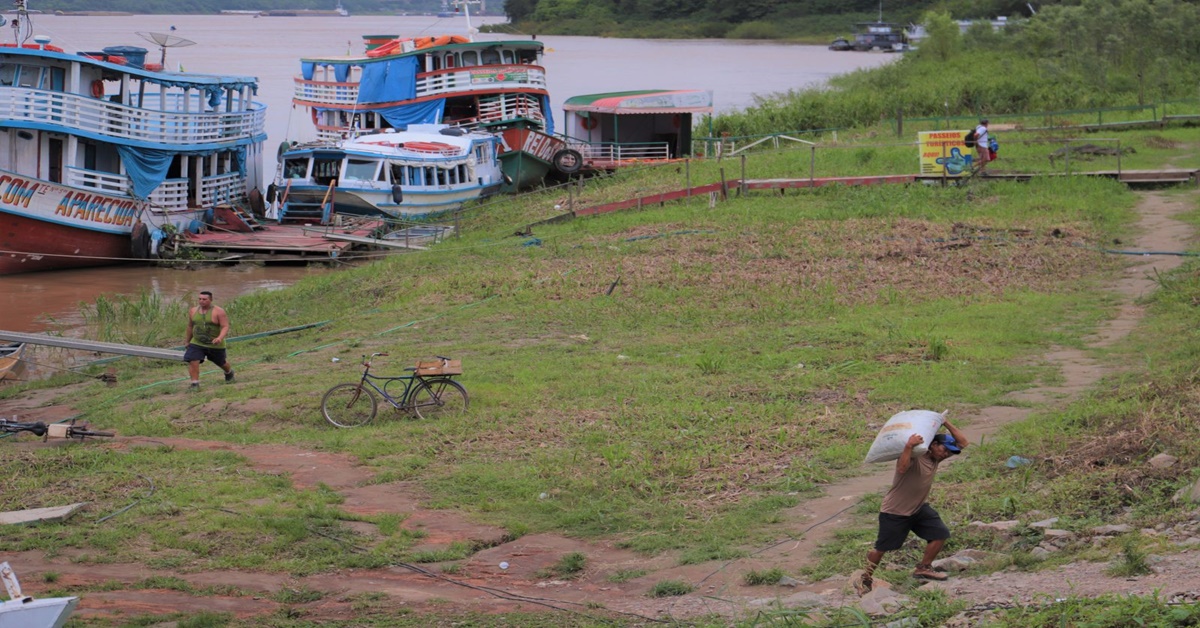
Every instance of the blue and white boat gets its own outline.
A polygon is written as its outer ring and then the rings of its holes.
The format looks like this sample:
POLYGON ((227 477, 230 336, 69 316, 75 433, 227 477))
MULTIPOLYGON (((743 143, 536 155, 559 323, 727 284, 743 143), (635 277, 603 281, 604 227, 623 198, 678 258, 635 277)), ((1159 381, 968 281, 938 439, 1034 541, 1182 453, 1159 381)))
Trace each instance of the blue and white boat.
POLYGON ((265 106, 251 99, 258 86, 254 77, 165 72, 160 64, 145 63, 146 49, 117 45, 100 52, 69 52, 51 44, 48 37, 31 37, 28 15, 18 13, 11 30, 14 42, 0 44, 0 275, 63 268, 107 265, 153 255, 157 243, 166 233, 196 230, 214 205, 243 201, 263 184, 262 144, 265 139, 265 106))
POLYGON ((458 209, 465 202, 499 192, 506 180, 499 162, 500 138, 490 133, 472 132, 442 124, 413 124, 403 131, 391 129, 337 142, 300 145, 282 153, 280 178, 267 195, 280 220, 310 220, 328 224, 333 214, 377 216, 382 215, 405 219, 422 219, 458 209))

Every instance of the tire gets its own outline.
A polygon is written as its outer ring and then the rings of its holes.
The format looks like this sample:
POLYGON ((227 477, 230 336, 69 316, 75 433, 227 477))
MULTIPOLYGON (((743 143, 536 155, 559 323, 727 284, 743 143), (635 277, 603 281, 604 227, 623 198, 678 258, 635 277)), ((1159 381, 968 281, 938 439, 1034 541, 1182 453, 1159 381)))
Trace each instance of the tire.
POLYGON ((565 174, 573 174, 580 171, 583 166, 583 157, 578 151, 571 149, 564 149, 556 152, 552 159, 553 164, 558 171, 565 174))
POLYGON ((426 379, 412 392, 407 402, 419 419, 430 419, 446 416, 456 416, 466 412, 469 406, 469 397, 465 388, 458 383, 448 378, 426 379))
POLYGON ((326 392, 321 401, 321 411, 326 420, 335 426, 341 428, 348 428, 364 425, 372 420, 376 416, 378 408, 377 400, 370 390, 357 383, 346 383, 335 386, 326 392))

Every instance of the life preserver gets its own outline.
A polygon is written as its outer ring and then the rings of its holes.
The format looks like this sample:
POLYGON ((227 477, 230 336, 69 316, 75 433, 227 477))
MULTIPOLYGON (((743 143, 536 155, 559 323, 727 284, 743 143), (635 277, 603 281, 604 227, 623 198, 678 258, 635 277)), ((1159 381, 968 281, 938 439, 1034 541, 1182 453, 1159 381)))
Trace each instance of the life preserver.
POLYGON ((103 98, 105 94, 105 90, 104 85, 102 80, 97 79, 91 82, 91 95, 95 98, 103 98))
POLYGON ((589 131, 594 129, 599 125, 599 120, 594 117, 590 116, 580 118, 582 128, 589 131))
POLYGON ((373 58, 394 54, 400 51, 403 39, 394 39, 378 46, 371 50, 367 51, 366 56, 373 58))
POLYGON ((146 224, 139 221, 134 226, 131 231, 131 256, 138 259, 146 259, 150 257, 151 241, 151 236, 148 228, 146 224))
MULTIPOLYGON (((59 47, 47 44, 38 44, 24 44, 20 46, 21 48, 43 50, 61 53, 65 51, 59 47)), ((18 47, 17 44, 11 43, 0 44, 0 47, 18 47)))

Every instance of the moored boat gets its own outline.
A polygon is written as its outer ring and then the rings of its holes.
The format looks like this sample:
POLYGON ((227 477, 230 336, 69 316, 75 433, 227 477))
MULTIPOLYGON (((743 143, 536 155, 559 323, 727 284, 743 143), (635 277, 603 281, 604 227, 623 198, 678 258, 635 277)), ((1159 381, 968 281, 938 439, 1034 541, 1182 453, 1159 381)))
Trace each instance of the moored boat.
POLYGON ((302 58, 293 101, 305 128, 288 130, 300 142, 316 140, 335 141, 363 132, 376 132, 391 128, 403 129, 412 124, 446 124, 472 130, 484 130, 502 135, 501 164, 512 183, 505 183, 505 191, 535 185, 556 168, 555 155, 567 148, 565 142, 555 136, 544 69, 540 64, 544 44, 535 40, 474 41, 467 9, 468 36, 448 35, 408 38, 389 35, 365 35, 366 51, 362 56, 302 58))
POLYGON ((22 594, 18 580, 7 562, 0 562, 0 578, 4 584, 10 599, 0 602, 0 628, 59 628, 63 626, 78 603, 78 597, 33 598, 22 594))
POLYGON ((244 201, 262 182, 262 143, 265 138, 265 107, 250 98, 258 86, 254 77, 164 72, 159 64, 144 64, 145 49, 127 46, 109 48, 103 53, 71 53, 27 32, 29 20, 14 20, 16 42, 0 45, 0 275, 64 268, 107 265, 155 255, 158 242, 169 233, 198 230, 207 210, 218 204, 244 201))
POLYGON ((0 381, 17 378, 24 369, 25 365, 23 358, 26 347, 25 343, 8 343, 6 344, 0 344, 0 381))
POLYGON ((499 192, 504 180, 498 157, 500 141, 495 135, 441 125, 412 125, 405 131, 390 130, 342 141, 298 146, 282 155, 282 178, 267 195, 277 206, 279 220, 310 220, 328 223, 331 214, 380 215, 409 219, 427 218, 460 208, 464 202, 499 192))

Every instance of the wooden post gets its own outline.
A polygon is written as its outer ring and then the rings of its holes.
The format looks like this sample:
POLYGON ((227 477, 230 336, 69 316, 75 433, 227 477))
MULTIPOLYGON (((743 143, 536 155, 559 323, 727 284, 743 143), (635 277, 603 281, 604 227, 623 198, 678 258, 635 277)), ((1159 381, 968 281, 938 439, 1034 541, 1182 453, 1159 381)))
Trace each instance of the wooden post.
POLYGON ((461 229, 460 222, 461 214, 461 210, 454 212, 455 224, 455 235, 456 239, 460 238, 461 229))
POLYGON ((690 158, 685 161, 685 178, 687 193, 687 197, 690 198, 692 194, 691 186, 690 173, 690 158))
POLYGON ((810 147, 810 188, 815 187, 815 145, 810 147))
POLYGON ((725 172, 723 166, 719 171, 721 183, 721 196, 723 201, 728 199, 728 187, 726 179, 725 172))
POLYGON ((746 182, 746 154, 741 154, 741 178, 739 188, 739 196, 745 195, 748 190, 748 186, 746 182))
POLYGON ((903 137, 903 108, 897 108, 897 137, 903 137))
POLYGON ((569 195, 568 200, 568 211, 574 213, 574 187, 571 183, 568 186, 568 191, 569 195))

